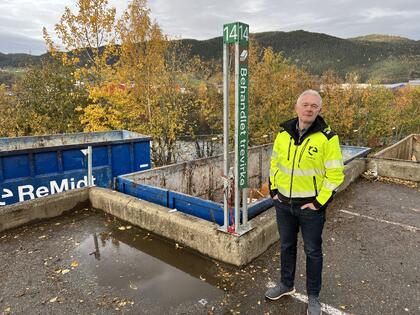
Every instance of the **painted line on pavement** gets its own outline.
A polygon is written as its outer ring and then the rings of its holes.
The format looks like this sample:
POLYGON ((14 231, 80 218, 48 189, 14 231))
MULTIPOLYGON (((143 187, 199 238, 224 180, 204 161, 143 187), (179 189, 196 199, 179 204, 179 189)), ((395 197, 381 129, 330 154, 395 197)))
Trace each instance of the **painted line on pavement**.
MULTIPOLYGON (((344 312, 329 305, 321 302, 321 308, 322 312, 327 314, 334 315, 351 315, 348 313, 344 312)), ((296 292, 290 296, 306 304, 308 303, 308 298, 306 295, 299 293, 296 292)), ((271 281, 267 283, 266 287, 269 288, 275 287, 276 285, 277 284, 272 281, 271 281)))
MULTIPOLYGON (((334 315, 349 315, 349 313, 344 312, 329 305, 321 302, 321 308, 322 312, 327 314, 334 315)), ((294 293, 292 296, 296 299, 304 303, 308 303, 308 297, 305 295, 298 293, 294 293)))
POLYGON ((389 221, 364 215, 357 213, 352 212, 345 210, 341 209, 338 211, 351 215, 366 218, 372 220, 383 223, 399 226, 412 232, 415 232, 420 231, 420 228, 413 226, 408 225, 396 222, 389 221))

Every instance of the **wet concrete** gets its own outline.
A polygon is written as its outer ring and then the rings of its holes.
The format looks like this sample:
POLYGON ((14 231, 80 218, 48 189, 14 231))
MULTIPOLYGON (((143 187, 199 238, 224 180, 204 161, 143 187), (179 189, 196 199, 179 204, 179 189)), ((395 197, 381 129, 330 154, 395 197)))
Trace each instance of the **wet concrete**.
POLYGON ((217 283, 217 267, 214 262, 189 251, 176 244, 161 239, 145 231, 129 225, 119 225, 122 221, 98 234, 92 235, 83 240, 73 253, 80 266, 79 271, 92 278, 100 287, 112 287, 117 294, 124 296, 137 304, 141 300, 148 299, 152 301, 158 299, 161 309, 167 309, 186 303, 194 304, 198 302, 202 304, 221 296, 223 292, 215 287, 217 283))
MULTIPOLYGON (((278 243, 274 245, 245 268, 239 269, 208 260, 175 245, 133 228, 127 229, 127 223, 90 211, 80 211, 76 213, 0 234, 0 283, 0 312, 10 309, 13 314, 249 314, 306 314, 306 305, 292 296, 273 302, 264 300, 263 294, 269 284, 277 280, 279 273, 279 260, 278 243), (93 233, 97 234, 100 260, 95 259, 93 233), (172 299, 167 296, 176 291, 184 291, 195 289, 201 294, 189 293, 188 297, 176 292, 172 299), (159 275, 166 276, 174 283, 168 289, 159 275), (147 274, 142 271, 141 265, 149 266, 147 274)), ((346 210, 376 218, 420 227, 420 188, 411 188, 396 184, 358 180, 338 196, 328 209, 326 226, 324 232, 324 278, 320 301, 349 314, 377 315, 382 314, 419 314, 420 310, 420 233, 407 230, 398 226, 350 215, 340 210, 346 210)), ((296 290, 305 295, 305 257, 301 240, 299 244, 296 278, 296 290)))
POLYGON ((0 247, 2 255, 0 266, 0 313, 27 314, 108 314, 112 313, 151 314, 198 313, 209 307, 209 303, 223 298, 224 291, 219 284, 219 263, 212 261, 176 244, 107 215, 102 212, 85 209, 40 223, 34 224, 6 232, 0 234, 0 247))

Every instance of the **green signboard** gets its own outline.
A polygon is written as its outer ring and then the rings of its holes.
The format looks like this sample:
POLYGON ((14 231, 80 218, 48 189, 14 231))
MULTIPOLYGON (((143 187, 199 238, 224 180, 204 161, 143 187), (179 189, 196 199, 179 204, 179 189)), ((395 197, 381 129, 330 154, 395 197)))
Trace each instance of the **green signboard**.
POLYGON ((238 42, 242 44, 248 43, 249 39, 249 25, 239 22, 233 22, 235 23, 224 24, 223 29, 223 43, 226 44, 230 44, 238 42))
POLYGON ((249 132, 248 119, 249 71, 248 63, 249 53, 249 25, 241 22, 223 24, 223 76, 224 130, 224 188, 227 193, 224 194, 224 225, 222 230, 226 232, 234 233, 238 236, 252 229, 248 223, 248 196, 247 192, 248 184, 248 136, 249 132), (235 47, 235 138, 235 148, 234 185, 231 185, 231 180, 229 169, 229 103, 230 49, 231 44, 235 47), (233 195, 234 199, 235 216, 234 227, 229 225, 229 218, 228 211, 229 205, 228 201, 233 195), (242 224, 240 224, 240 214, 242 208, 242 224))
POLYGON ((239 55, 239 66, 236 70, 240 72, 236 74, 237 78, 236 85, 236 101, 235 106, 237 107, 236 128, 236 132, 235 136, 237 145, 236 148, 237 166, 237 178, 236 182, 239 188, 248 188, 248 57, 249 29, 249 25, 239 22, 235 22, 233 23, 225 24, 223 27, 223 40, 224 44, 238 44, 239 50, 235 52, 239 55))
POLYGON ((238 188, 248 188, 248 52, 248 43, 244 44, 239 44, 239 72, 237 94, 238 92, 238 104, 235 106, 238 106, 238 134, 236 135, 238 138, 238 156, 237 166, 238 170, 238 188))

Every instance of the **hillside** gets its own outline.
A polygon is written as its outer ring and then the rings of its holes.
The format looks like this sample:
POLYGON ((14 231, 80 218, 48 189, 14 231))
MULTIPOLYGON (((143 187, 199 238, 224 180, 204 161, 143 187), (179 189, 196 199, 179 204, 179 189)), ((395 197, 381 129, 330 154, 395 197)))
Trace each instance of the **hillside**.
POLYGON ((0 67, 4 68, 8 67, 19 68, 39 63, 42 57, 43 56, 34 56, 27 54, 18 53, 14 54, 4 54, 0 52, 0 67))
MULTIPOLYGON (((405 81, 417 77, 420 72, 420 41, 411 40, 403 37, 375 34, 348 39, 344 39, 324 34, 299 30, 288 32, 266 32, 252 34, 252 38, 263 47, 272 46, 275 52, 281 52, 295 64, 304 68, 312 74, 319 75, 330 69, 336 71, 343 77, 349 72, 354 71, 359 73, 362 81, 371 79, 386 83, 405 81)), ((221 62, 222 56, 222 37, 218 37, 206 40, 184 39, 180 40, 182 44, 190 47, 192 55, 198 55, 207 60, 214 59, 221 62)), ((0 68, 15 67, 22 67, 39 63, 43 56, 33 56, 25 54, 0 54, 0 68)))
MULTIPOLYGON (((362 81, 372 79, 384 82, 406 81, 420 71, 420 42, 400 37, 384 35, 371 35, 349 39, 344 39, 320 33, 313 33, 300 30, 289 32, 266 32, 253 34, 253 38, 263 47, 271 46, 275 52, 281 52, 294 63, 314 74, 320 75, 327 70, 333 69, 342 76, 351 71, 359 72, 362 81)), ((206 59, 222 59, 222 38, 219 37, 203 41, 191 40, 181 40, 186 44, 190 45, 192 54, 197 54, 206 59)))
POLYGON ((350 38, 350 40, 361 41, 378 42, 399 43, 415 42, 415 41, 404 37, 398 36, 389 35, 377 34, 371 34, 369 35, 361 36, 353 38, 350 38))

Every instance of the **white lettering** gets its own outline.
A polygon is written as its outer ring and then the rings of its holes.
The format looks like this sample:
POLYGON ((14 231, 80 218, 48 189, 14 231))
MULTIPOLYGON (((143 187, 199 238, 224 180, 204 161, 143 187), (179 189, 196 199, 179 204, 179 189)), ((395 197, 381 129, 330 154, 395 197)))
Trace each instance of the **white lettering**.
POLYGON ((248 124, 247 101, 248 89, 247 82, 248 68, 244 67, 240 69, 239 92, 239 108, 238 127, 239 146, 238 151, 239 159, 238 163, 239 181, 239 185, 242 187, 246 185, 247 179, 247 138, 248 130, 247 132, 248 124), (242 136, 246 139, 241 139, 242 136))
POLYGON ((77 186, 76 186, 77 188, 86 187, 87 185, 87 176, 84 176, 83 180, 81 180, 77 182, 77 186))
MULTIPOLYGON (((70 178, 70 186, 69 183, 69 179, 66 178, 61 180, 61 182, 59 185, 56 180, 50 181, 49 186, 40 186, 35 189, 33 185, 26 185, 18 186, 18 190, 19 202, 23 201, 37 198, 46 196, 50 194, 54 194, 66 191, 70 189, 85 187, 87 186, 87 176, 84 176, 82 180, 75 182, 75 178, 70 178)), ((92 184, 95 185, 96 178, 92 176, 92 184)), ((3 196, 1 197, 11 197, 9 196, 3 196)), ((3 205, 0 201, 0 206, 3 205)))
POLYGON ((75 189, 75 180, 76 179, 72 178, 70 180, 70 189, 75 189))
POLYGON ((24 196, 29 196, 29 199, 34 199, 35 197, 33 192, 34 188, 32 185, 26 185, 22 186, 18 186, 18 189, 19 201, 23 201, 25 200, 24 196))
POLYGON ((58 185, 56 181, 51 181, 50 184, 50 188, 51 194, 59 193, 65 191, 69 189, 69 184, 68 179, 63 179, 61 182, 60 188, 58 185))
POLYGON ((48 187, 44 186, 41 186, 37 188, 36 192, 36 196, 39 197, 43 197, 49 195, 49 191, 48 187))

